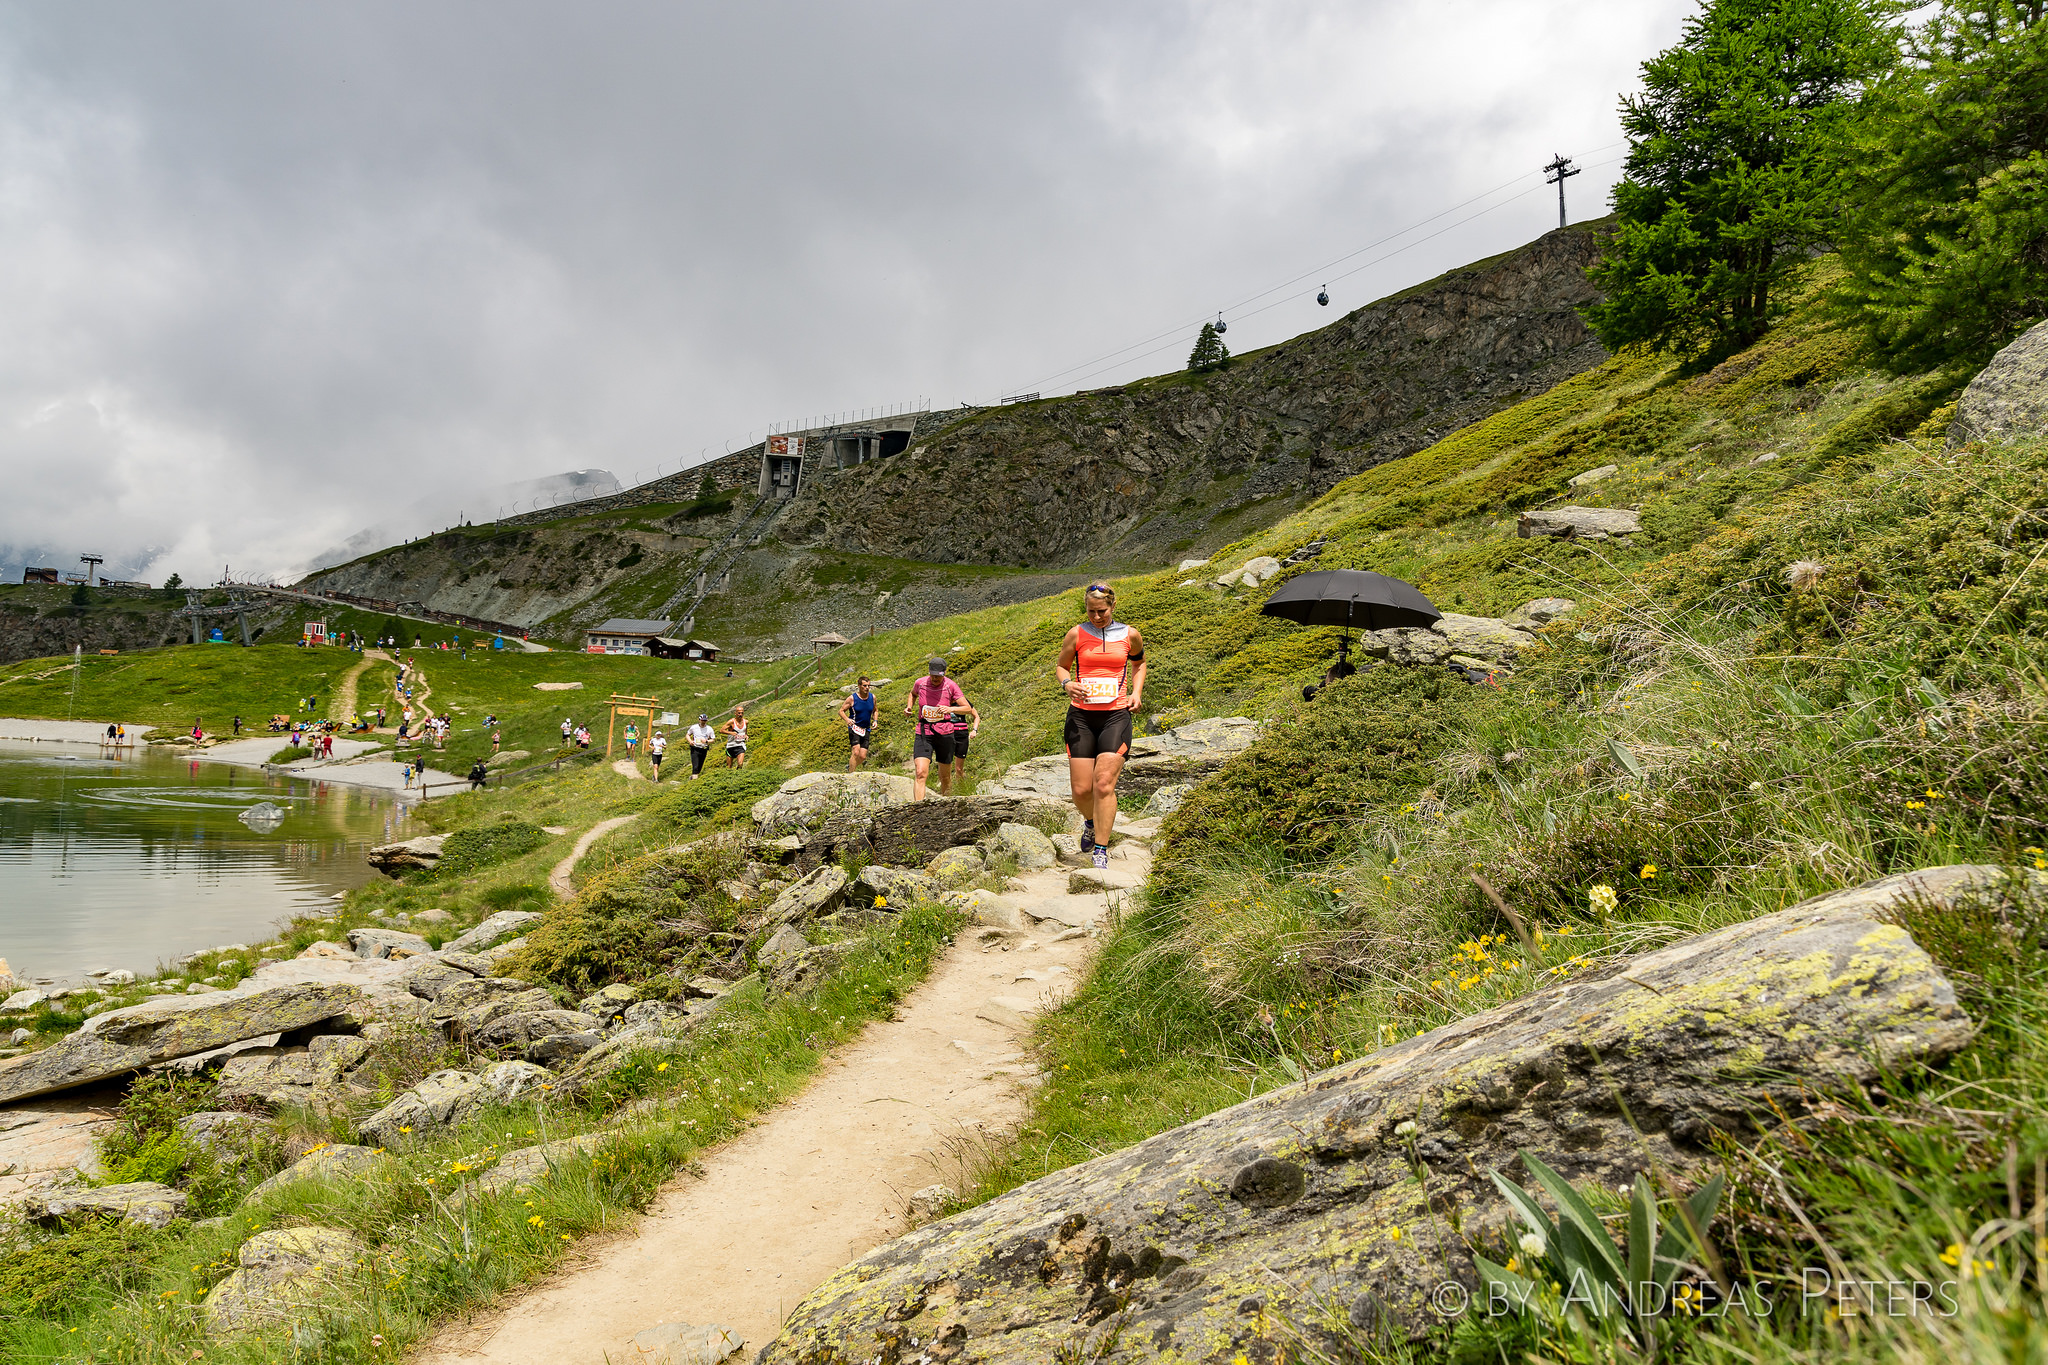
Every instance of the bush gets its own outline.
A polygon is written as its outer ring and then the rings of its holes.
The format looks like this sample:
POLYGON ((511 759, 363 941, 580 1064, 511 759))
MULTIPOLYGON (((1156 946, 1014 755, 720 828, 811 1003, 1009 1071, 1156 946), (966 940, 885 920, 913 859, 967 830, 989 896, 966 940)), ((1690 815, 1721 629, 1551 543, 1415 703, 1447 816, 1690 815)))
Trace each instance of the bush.
POLYGON ((13 1250, 0 1260, 0 1313, 42 1316, 60 1315, 66 1308, 92 1308, 95 1291, 121 1291, 140 1287, 158 1272, 154 1259, 173 1240, 169 1233, 107 1219, 96 1218, 77 1222, 59 1234, 13 1250))
POLYGON ((538 826, 515 820, 510 820, 459 830, 449 835, 443 846, 441 857, 435 869, 435 875, 464 875, 533 851, 550 837, 538 826))
POLYGON ((636 858, 593 879, 572 902, 551 914, 528 933, 525 947, 504 968, 506 974, 549 983, 575 996, 618 981, 638 982, 664 973, 685 976, 715 951, 706 935, 732 928, 732 902, 714 891, 718 882, 739 873, 746 857, 738 841, 706 840, 636 858))
POLYGON ((1430 780, 1436 760, 1500 700, 1497 688, 1470 685, 1446 670, 1379 666, 1332 685, 1293 714, 1270 724, 1257 742, 1191 794, 1187 802, 1166 821, 1152 885, 1169 897, 1187 890, 1192 869, 1221 849, 1263 847, 1305 859, 1325 859, 1344 842, 1345 832, 1376 806, 1407 801, 1430 780))
MULTIPOLYGON (((697 781, 680 781, 649 803, 641 813, 641 821, 692 830, 704 826, 725 823, 735 816, 744 818, 754 802, 775 791, 785 778, 781 772, 767 768, 715 769, 708 765, 704 775, 697 781)), ((672 758, 687 763, 687 749, 679 746, 671 749, 672 758)))

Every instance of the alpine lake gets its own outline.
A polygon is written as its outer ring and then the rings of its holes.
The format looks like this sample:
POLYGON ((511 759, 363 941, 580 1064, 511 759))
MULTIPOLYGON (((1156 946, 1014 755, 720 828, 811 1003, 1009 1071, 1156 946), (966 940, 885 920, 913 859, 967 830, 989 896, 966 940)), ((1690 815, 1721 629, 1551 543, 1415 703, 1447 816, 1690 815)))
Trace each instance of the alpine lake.
POLYGON ((339 893, 378 878, 364 856, 376 844, 410 837, 407 801, 387 792, 277 776, 257 769, 180 757, 140 746, 116 751, 80 744, 0 740, 0 952, 18 978, 71 982, 100 967, 145 972, 184 954, 221 944, 266 942, 293 916, 321 909, 339 893))

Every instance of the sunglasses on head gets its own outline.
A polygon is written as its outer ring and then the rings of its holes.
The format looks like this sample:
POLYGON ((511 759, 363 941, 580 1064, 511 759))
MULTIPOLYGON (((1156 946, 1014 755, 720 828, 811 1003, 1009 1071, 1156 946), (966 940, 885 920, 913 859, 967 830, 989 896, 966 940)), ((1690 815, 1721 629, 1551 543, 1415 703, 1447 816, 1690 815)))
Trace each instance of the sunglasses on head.
POLYGON ((1106 585, 1100 584, 1092 584, 1085 589, 1084 595, 1111 595, 1112 589, 1106 585))

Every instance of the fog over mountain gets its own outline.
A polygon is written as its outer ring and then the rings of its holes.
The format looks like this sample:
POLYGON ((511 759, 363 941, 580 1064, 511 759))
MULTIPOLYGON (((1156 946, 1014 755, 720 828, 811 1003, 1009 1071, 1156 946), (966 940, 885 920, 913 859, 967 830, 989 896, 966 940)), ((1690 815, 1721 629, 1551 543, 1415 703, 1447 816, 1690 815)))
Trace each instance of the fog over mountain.
POLYGON ((951 6, 932 3, 685 5, 620 0, 568 7, 518 0, 294 6, 21 3, 0 12, 0 471, 0 561, 30 552, 68 567, 93 550, 131 576, 289 575, 371 538, 497 515, 508 485, 598 467, 629 483, 744 443, 773 422, 922 397, 942 406, 1154 373, 1183 359, 1200 318, 1228 309, 1241 348, 1287 336, 1441 270, 1528 240, 1556 221, 1538 168, 1556 151, 1580 157, 1573 216, 1600 212, 1620 154, 1614 91, 1633 87, 1636 62, 1676 36, 1683 0, 1465 0, 1423 8, 1368 0, 951 6), (1329 269, 1332 309, 1312 303, 1323 274, 1261 292, 1420 222, 1422 226, 1329 269))

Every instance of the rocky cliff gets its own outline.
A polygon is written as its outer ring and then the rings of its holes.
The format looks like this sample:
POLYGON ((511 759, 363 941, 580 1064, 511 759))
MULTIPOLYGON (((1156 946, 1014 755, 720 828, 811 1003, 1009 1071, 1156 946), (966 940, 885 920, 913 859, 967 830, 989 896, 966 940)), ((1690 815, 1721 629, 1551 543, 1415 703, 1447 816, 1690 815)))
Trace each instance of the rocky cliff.
POLYGON ((1556 230, 1518 250, 1466 267, 1346 315, 1330 325, 1236 360, 1225 370, 1201 376, 1174 374, 1091 394, 975 412, 892 458, 822 475, 784 516, 777 534, 787 542, 937 561, 1047 566, 1083 563, 1156 565, 1182 552, 1203 553, 1321 493, 1346 476, 1424 448, 1454 429, 1593 366, 1606 357, 1575 311, 1596 296, 1583 271, 1597 256, 1601 224, 1556 230))

